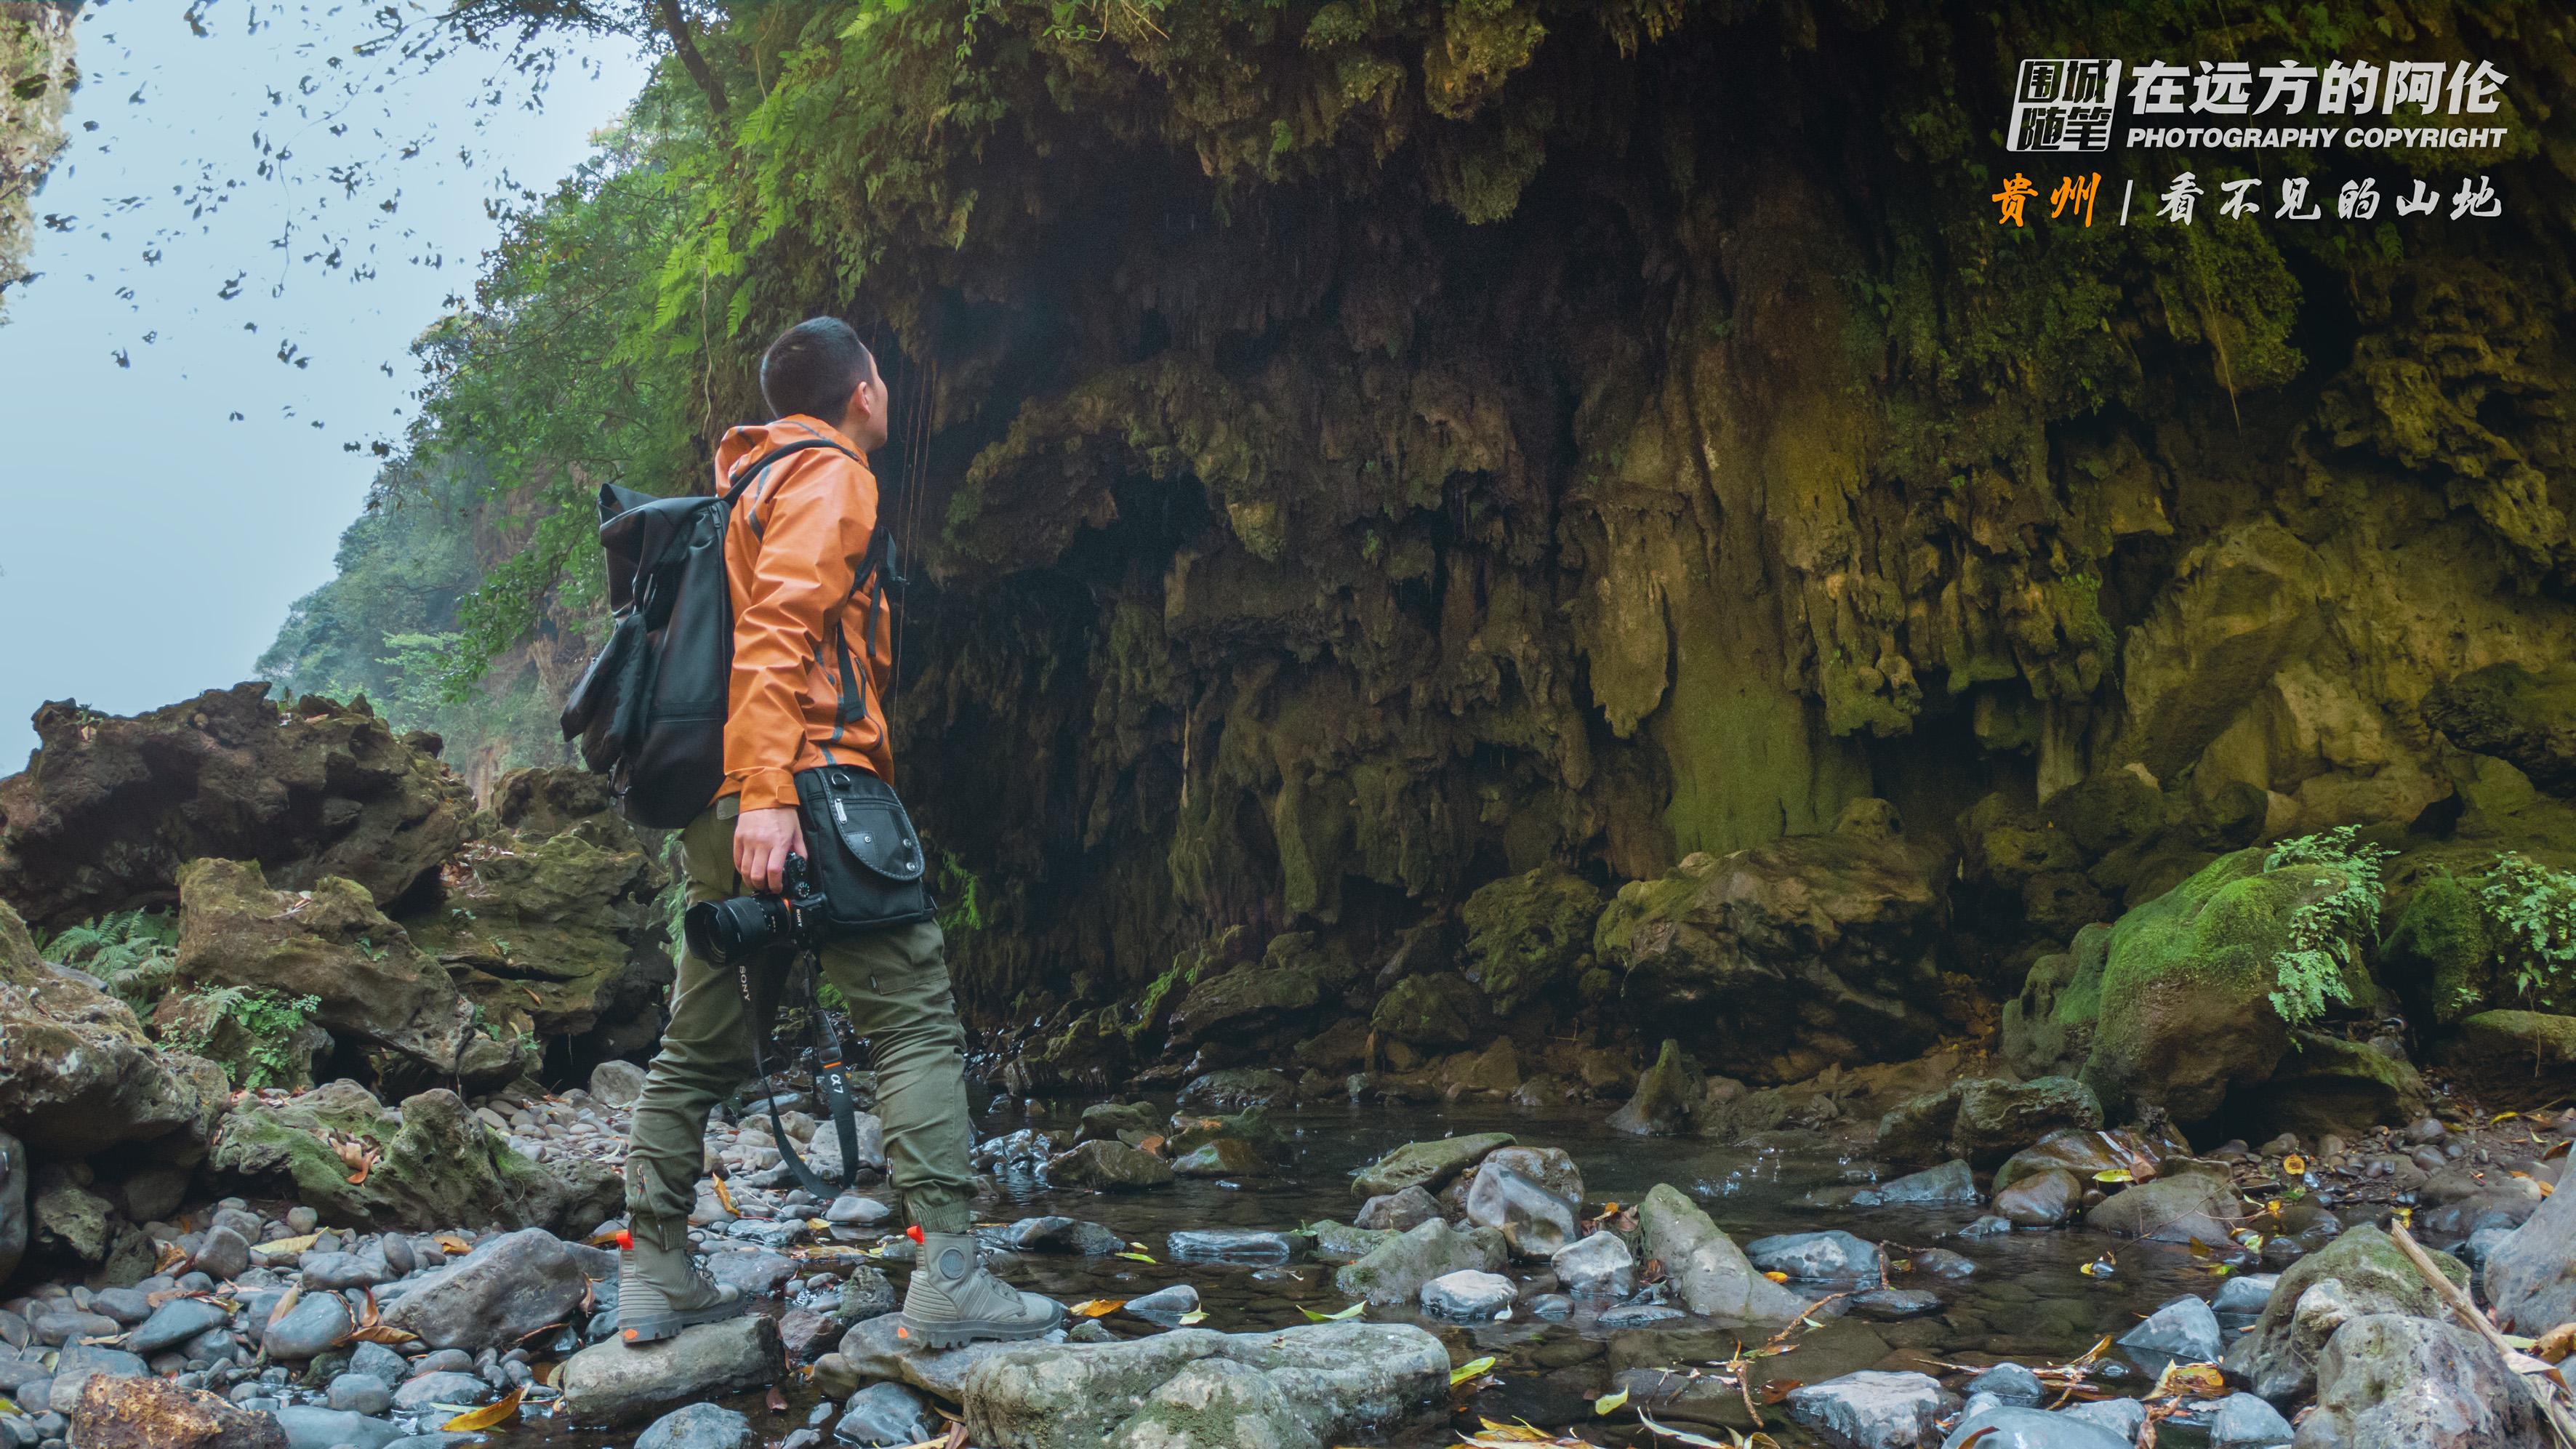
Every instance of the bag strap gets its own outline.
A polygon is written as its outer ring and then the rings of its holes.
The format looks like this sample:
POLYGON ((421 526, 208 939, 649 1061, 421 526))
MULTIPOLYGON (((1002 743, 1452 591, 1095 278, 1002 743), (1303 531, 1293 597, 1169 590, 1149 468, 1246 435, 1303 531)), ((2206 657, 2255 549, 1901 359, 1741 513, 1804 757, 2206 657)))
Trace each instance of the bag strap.
POLYGON ((734 480, 723 496, 728 511, 747 487, 771 464, 791 454, 819 448, 830 448, 865 466, 858 454, 829 439, 815 437, 788 443, 761 455, 734 475, 734 480))
MULTIPOLYGON (((817 1050, 816 1085, 824 1097, 835 1126, 841 1157, 841 1180, 836 1184, 827 1180, 800 1156, 784 1125, 775 1090, 768 1094, 769 1112, 782 1161, 799 1185, 824 1202, 855 1186, 860 1168, 854 1106, 848 1083, 848 1053, 812 986, 819 977, 819 956, 813 951, 800 952, 794 968, 806 973, 808 1015, 817 1050)), ((745 1003, 745 1020, 757 1079, 766 1081, 771 1075, 766 1063, 766 1032, 751 976, 751 962, 746 960, 737 965, 737 981, 745 1003)))

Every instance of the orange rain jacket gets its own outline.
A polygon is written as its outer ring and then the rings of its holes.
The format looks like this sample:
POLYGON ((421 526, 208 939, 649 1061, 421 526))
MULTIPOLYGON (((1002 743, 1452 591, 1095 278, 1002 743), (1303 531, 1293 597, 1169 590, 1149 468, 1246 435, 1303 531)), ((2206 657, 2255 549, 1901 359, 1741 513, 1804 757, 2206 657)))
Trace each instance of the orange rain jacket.
MULTIPOLYGON (((874 637, 865 639, 874 587, 854 593, 855 572, 866 562, 877 521, 879 490, 872 471, 839 452, 815 447, 781 459, 737 499, 728 524, 726 562, 734 619, 733 650, 724 741, 725 780, 717 795, 739 794, 742 810, 797 805, 793 773, 829 763, 861 766, 892 784, 892 758, 881 694, 891 671, 892 608, 876 608, 874 637), (845 727, 836 719, 840 703, 839 643, 845 637, 857 663, 865 713, 845 727)), ((719 444, 715 461, 719 494, 737 480, 737 470, 759 456, 793 441, 819 437, 859 453, 838 430, 810 416, 792 415, 772 423, 734 427, 719 444)))

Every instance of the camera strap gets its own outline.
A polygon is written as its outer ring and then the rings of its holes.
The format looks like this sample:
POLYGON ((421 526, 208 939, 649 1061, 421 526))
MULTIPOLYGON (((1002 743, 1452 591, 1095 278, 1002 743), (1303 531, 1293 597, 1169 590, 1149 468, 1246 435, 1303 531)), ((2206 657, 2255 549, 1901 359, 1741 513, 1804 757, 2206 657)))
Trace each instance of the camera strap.
MULTIPOLYGON (((848 1084, 849 1062, 841 1037, 820 1003, 816 986, 820 973, 819 952, 807 950, 798 953, 796 967, 804 976, 807 1011, 816 1053, 815 1084, 833 1120, 840 1149, 841 1171, 839 1184, 830 1183, 799 1155, 785 1127, 774 1090, 767 1097, 777 1148, 791 1176, 807 1191, 826 1203, 856 1183, 859 1168, 855 1110, 848 1084)), ((771 1076, 766 1060, 766 1036, 749 960, 737 964, 737 980, 746 1004, 745 1018, 756 1073, 764 1082, 771 1076)))

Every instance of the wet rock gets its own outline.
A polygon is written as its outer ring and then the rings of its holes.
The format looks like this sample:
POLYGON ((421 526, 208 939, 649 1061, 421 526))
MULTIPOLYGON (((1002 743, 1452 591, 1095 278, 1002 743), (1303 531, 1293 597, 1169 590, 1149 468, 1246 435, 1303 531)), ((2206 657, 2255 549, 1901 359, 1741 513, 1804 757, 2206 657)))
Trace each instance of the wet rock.
POLYGON ((1468 978, 1482 990, 1495 1014, 1507 1016, 1529 1002, 1571 983, 1584 964, 1604 902, 1599 890, 1580 877, 1554 867, 1542 867, 1523 874, 1490 881, 1468 895, 1459 916, 1467 931, 1468 978))
POLYGON ((2077 1402, 2054 1412, 2054 1417, 2106 1428, 2116 1434, 2123 1445, 2134 1445, 2146 1421, 2145 1408, 2139 1399, 2115 1397, 2088 1402, 2077 1402))
POLYGON ((2019 1083, 1996 1078, 1972 1079, 1961 1083, 1956 1118, 1951 1128, 1948 1145, 1952 1154, 1980 1167, 1992 1167, 2050 1131, 2059 1129, 2096 1130, 2103 1124, 2102 1106, 2092 1089, 2073 1077, 2046 1076, 2019 1083))
POLYGON ((2475 1446, 2542 1445, 2550 1438, 2535 1404, 2496 1351, 2471 1331, 2429 1318, 2383 1313, 2352 1316, 2335 1328, 2314 1368, 2316 1403, 2299 1427, 2294 1442, 2302 1449, 2363 1445, 2376 1449, 2471 1449, 2475 1446))
POLYGON ((1177 1317, 1199 1309, 1201 1301, 1197 1289, 1186 1283, 1178 1284, 1128 1300, 1124 1306, 1127 1312, 1148 1317, 1177 1317))
POLYGON ((1109 1192, 1137 1191, 1168 1185, 1175 1179, 1172 1167, 1150 1153, 1107 1138, 1085 1142, 1047 1161, 1046 1178, 1054 1186, 1109 1192))
POLYGON ((2066 1412, 2050 1412, 2036 1408, 2004 1406, 1965 1416, 1942 1443, 1944 1449, 1959 1449, 1973 1442, 1977 1449, 2129 1449, 2133 1441, 2109 1427, 2066 1412))
POLYGON ((1431 1193, 1416 1185, 1399 1191, 1370 1198, 1354 1216, 1354 1225, 1363 1229, 1402 1232, 1440 1215, 1439 1208, 1431 1193))
POLYGON ((414 1414, 431 1412, 434 1405, 446 1404, 472 1406, 488 1402, 496 1396, 496 1390, 477 1374, 461 1371, 439 1371, 417 1375, 407 1380, 394 1391, 392 1402, 394 1410, 414 1414))
POLYGON ((1694 1058, 1675 1040, 1666 1039, 1654 1063, 1639 1076, 1632 1099, 1608 1118, 1611 1128, 1636 1135, 1657 1136, 1683 1135, 1690 1132, 1706 1092, 1706 1080, 1694 1058))
POLYGON ((1853 1201, 1856 1206, 1974 1204, 1980 1200, 1971 1170, 1965 1161, 1954 1160, 1941 1165, 1894 1179, 1855 1195, 1853 1201))
POLYGON ((1340 1443, 1406 1419, 1439 1401, 1447 1390, 1448 1354, 1436 1338, 1415 1326, 1355 1323, 1307 1324, 1272 1333, 1229 1335, 1188 1328, 1129 1342, 1008 1349, 969 1369, 962 1389, 969 1439, 999 1449, 1054 1449, 1058 1446, 1100 1444, 1130 1449, 1197 1444, 1304 1446, 1340 1443))
POLYGON ((2230 1225, 2247 1211, 2225 1177, 2194 1172, 2163 1177, 2125 1187, 2088 1211, 2086 1222, 2097 1230, 2156 1242, 2222 1244, 2229 1241, 2230 1225))
POLYGON ((1997 1192, 2032 1174, 2051 1169, 2065 1169, 2082 1181, 2093 1181, 2094 1174, 2109 1169, 2152 1169, 2167 1157, 2188 1156, 2188 1146, 2170 1132, 2148 1135, 2124 1128, 2096 1132, 2065 1128, 2047 1134, 2034 1145, 2011 1156, 1993 1175, 1997 1192))
POLYGON ((2018 1227, 2041 1228, 2059 1226, 2071 1216, 2082 1197, 2082 1187, 2073 1174, 2063 1169, 2052 1168, 2024 1178, 1996 1193, 1992 1205, 1994 1211, 2018 1227))
POLYGON ((2278 1274, 2242 1274, 2227 1278, 2210 1304, 2215 1312, 2237 1314, 2259 1314, 2268 1303, 2279 1280, 2278 1274))
POLYGON ((254 681, 130 718, 105 717, 66 701, 44 705, 35 718, 42 767, 0 782, 0 893, 25 908, 36 923, 55 930, 120 910, 169 907, 177 901, 176 875, 184 862, 207 857, 260 861, 281 885, 301 889, 328 875, 355 879, 378 904, 396 900, 465 843, 474 804, 462 781, 366 710, 307 696, 282 719, 265 682, 254 681))
POLYGON ((1433 1193, 1495 1149, 1513 1144, 1513 1137, 1504 1133, 1481 1133, 1403 1144, 1355 1174, 1352 1185, 1354 1194, 1365 1199, 1394 1193, 1416 1186, 1433 1193))
POLYGON ((228 1312, 216 1304, 202 1299, 176 1298, 162 1304, 139 1326, 128 1332, 123 1345, 127 1350, 147 1357, 174 1347, 228 1321, 228 1312))
MULTIPOLYGON (((2377 1228, 2365 1225, 2351 1229, 2284 1271, 2255 1325, 2228 1348, 2224 1365, 2263 1397, 2280 1404, 2304 1396, 2316 1386, 2316 1366, 2330 1338, 2349 1320, 2374 1315, 2434 1315, 2444 1312, 2440 1300, 2392 1240, 2377 1228)), ((2467 1268, 2446 1254, 2433 1252, 2434 1264, 2465 1291, 2470 1280, 2467 1268)))
POLYGON ((1382 1305, 1409 1304, 1416 1300, 1423 1285, 1438 1277, 1464 1269, 1493 1272, 1503 1267, 1508 1251, 1500 1234, 1488 1228, 1455 1229, 1444 1221, 1434 1219, 1385 1242, 1360 1259, 1337 1270, 1334 1281, 1341 1292, 1382 1305))
POLYGON ((843 1443, 862 1446, 911 1445, 932 1439, 934 1416, 930 1407, 917 1393, 899 1384, 881 1381, 854 1395, 833 1428, 833 1437, 843 1443))
POLYGON ((1123 1133, 1150 1133, 1159 1129, 1158 1113, 1152 1104, 1143 1102, 1124 1104, 1114 1103, 1096 1103, 1085 1108, 1081 1114, 1077 1140, 1116 1139, 1123 1133))
POLYGON ((155 1378, 94 1376, 82 1385, 78 1399, 68 1413, 70 1437, 84 1449, 285 1449, 287 1438, 274 1417, 237 1408, 218 1396, 155 1378))
POLYGON ((1477 1166, 1464 1200, 1464 1214, 1468 1222, 1500 1232, 1513 1254, 1525 1258, 1548 1257, 1573 1240, 1577 1230, 1578 1202, 1555 1194, 1534 1179, 1493 1160, 1505 1153, 1525 1150, 1504 1147, 1477 1166))
POLYGON ((885 1203, 875 1198, 853 1193, 842 1193, 826 1209, 823 1216, 829 1224, 866 1226, 884 1221, 892 1215, 892 1209, 885 1203))
POLYGON ((1176 1230, 1167 1237, 1167 1251, 1173 1260, 1187 1262, 1220 1262, 1274 1264, 1287 1262, 1291 1254, 1291 1244, 1285 1235, 1265 1230, 1176 1230))
POLYGON ((347 1446, 351 1449, 384 1449, 393 1441, 406 1435, 403 1427, 389 1420, 309 1405, 289 1405, 273 1410, 274 1419, 285 1436, 289 1449, 333 1449, 337 1446, 347 1446))
POLYGON ((1572 1295, 1624 1297, 1634 1287, 1635 1259, 1626 1242, 1614 1233, 1598 1231, 1555 1252, 1550 1263, 1561 1285, 1572 1295))
POLYGON ((2118 1344, 2148 1358, 2160 1355, 2191 1363, 2216 1361, 2220 1350, 2220 1326, 2209 1304, 2196 1296, 2184 1295, 2166 1302, 2118 1340, 2118 1344))
MULTIPOLYGON (((927 1350, 914 1347, 895 1335, 901 1323, 900 1314, 891 1313, 853 1325, 841 1342, 839 1353, 861 1380, 890 1380, 904 1383, 952 1404, 963 1398, 967 1374, 983 1362, 1002 1353, 1034 1345, 985 1342, 949 1350, 927 1350)), ((1062 1344, 1066 1330, 1058 1329, 1044 1343, 1062 1344)))
POLYGON ((2561 1322, 2576 1321, 2576 1191, 2561 1190, 2552 1194, 2529 1219, 2489 1251, 2484 1268, 2484 1288, 2497 1322, 2507 1331, 2535 1337, 2561 1322))
POLYGON ((355 1226, 445 1228, 461 1223, 551 1227, 583 1235, 623 1208, 623 1184, 616 1171, 586 1158, 560 1157, 540 1167, 473 1116, 454 1092, 442 1089, 421 1092, 389 1111, 356 1083, 344 1079, 281 1103, 246 1102, 228 1115, 217 1133, 208 1165, 217 1172, 269 1192, 291 1196, 316 1208, 326 1222, 355 1226), (323 1139, 333 1135, 363 1143, 377 1155, 363 1183, 351 1183, 349 1167, 323 1139))
POLYGON ((2034 1406, 2042 1402, 2046 1389, 2035 1373, 2022 1364, 2006 1362, 1979 1373, 1965 1385, 1968 1395, 1987 1394, 2006 1406, 2034 1406))
POLYGON ((747 1449, 761 1439, 745 1415, 712 1403, 697 1403, 682 1407, 655 1420, 636 1439, 634 1449, 747 1449))
POLYGON ((327 1389, 326 1402, 330 1409, 369 1415, 382 1415, 392 1407, 393 1393, 387 1382, 379 1376, 356 1372, 344 1372, 333 1377, 327 1389))
POLYGON ((1197 982, 1171 1014, 1167 1038, 1175 1047, 1190 1048, 1212 1040, 1246 1042, 1261 1039, 1279 1031, 1301 1029, 1318 1003, 1321 985, 1312 973, 1300 970, 1274 970, 1265 965, 1245 965, 1197 982))
POLYGON ((1218 1113, 1237 1112, 1256 1107, 1282 1106, 1294 1101, 1295 1085, 1285 1074, 1272 1069, 1246 1067, 1206 1073, 1185 1084, 1177 1096, 1177 1104, 1183 1112, 1218 1113))
POLYGON ((1916 1251, 1911 1256, 1914 1272, 1947 1281, 1958 1281, 1974 1276, 1978 1270, 1974 1260, 1954 1251, 1937 1247, 1916 1251))
POLYGON ((584 1264, 563 1242, 541 1229, 530 1228, 489 1239, 464 1258, 419 1280, 383 1314, 383 1321, 434 1348, 506 1348, 541 1327, 570 1319, 579 1308, 589 1286, 584 1264))
POLYGON ((711 1279, 720 1285, 737 1287, 747 1299, 765 1298, 776 1295, 781 1284, 799 1272, 798 1260, 776 1252, 756 1249, 749 1251, 715 1251, 706 1255, 705 1262, 711 1279))
POLYGON ((1853 1310, 1867 1317, 1883 1321, 1899 1321, 1928 1315, 1940 1311, 1943 1305, 1938 1295, 1924 1290, 1881 1288, 1856 1294, 1848 1301, 1853 1310))
POLYGON ((591 1072, 588 1088, 593 1098, 608 1107, 629 1107, 639 1098, 646 1081, 646 1068, 629 1061, 613 1059, 598 1063, 591 1072))
POLYGON ((2452 1079, 2476 1090, 2502 1096, 2548 1091, 2563 1092, 2576 1085, 2576 1016, 2511 1010, 2488 1010, 2467 1016, 2442 1043, 2436 1055, 2452 1079))
POLYGON ((336 1253, 305 1253, 296 1263, 302 1285, 309 1290, 326 1289, 371 1288, 396 1277, 380 1254, 336 1253))
POLYGON ((1172 1172, 1178 1177, 1244 1177, 1264 1175, 1269 1171, 1269 1165, 1259 1150, 1247 1142, 1231 1138, 1221 1138, 1205 1142, 1191 1149, 1171 1164, 1172 1172))
POLYGON ((357 1326, 348 1302, 335 1292, 318 1291, 303 1294, 283 1316, 267 1323, 261 1335, 262 1348, 269 1358, 286 1362, 303 1362, 344 1344, 357 1326))
POLYGON ((1126 1240, 1114 1230, 1100 1224, 1061 1216, 1047 1216, 1025 1219, 1009 1225, 1000 1236, 1000 1245, 1012 1251, 1027 1253, 1064 1253, 1085 1256, 1107 1256, 1126 1250, 1126 1240))
POLYGON ((1323 1261, 1337 1263, 1354 1262, 1399 1236, 1396 1232, 1358 1228, 1327 1219, 1308 1224, 1300 1233, 1312 1242, 1314 1255, 1323 1261))
POLYGON ((1839 1290, 1873 1289, 1885 1281, 1885 1264, 1880 1248, 1843 1230, 1767 1236, 1744 1244, 1744 1256, 1759 1272, 1782 1272, 1791 1279, 1839 1290))
POLYGON ((2224 1400, 2210 1420, 2208 1437, 2211 1449, 2263 1449, 2291 1444, 2295 1433, 2291 1424, 2265 1400, 2253 1394, 2235 1393, 2224 1400))
POLYGON ((1940 1409, 1941 1390, 1938 1381, 1919 1373, 1865 1370, 1791 1390, 1783 1403, 1792 1418, 1857 1449, 1910 1449, 1930 1436, 1940 1409))
POLYGON ((1456 1322, 1480 1322, 1489 1320, 1498 1312, 1510 1306, 1517 1292, 1511 1280, 1499 1274, 1469 1269, 1445 1274, 1423 1285, 1418 1298, 1425 1312, 1456 1322))
POLYGON ((614 1425, 644 1418, 658 1406, 681 1400, 704 1399, 771 1383, 779 1373, 783 1355, 773 1320, 754 1314, 689 1328, 670 1340, 633 1347, 613 1339, 584 1349, 565 1362, 561 1379, 563 1411, 575 1424, 614 1425))
POLYGON ((1797 1320, 1806 1310, 1808 1301, 1759 1274, 1727 1235, 1679 1190, 1661 1183, 1650 1191, 1637 1210, 1647 1253, 1665 1264, 1675 1291, 1690 1312, 1731 1324, 1780 1326, 1797 1320))

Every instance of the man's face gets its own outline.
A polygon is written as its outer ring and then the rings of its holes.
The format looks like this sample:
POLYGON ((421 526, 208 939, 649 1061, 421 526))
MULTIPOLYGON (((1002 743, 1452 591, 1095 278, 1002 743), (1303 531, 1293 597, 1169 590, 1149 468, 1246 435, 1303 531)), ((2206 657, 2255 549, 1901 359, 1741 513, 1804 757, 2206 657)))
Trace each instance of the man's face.
POLYGON ((864 406, 853 408, 853 412, 864 411, 865 417, 852 439, 865 451, 874 451, 886 445, 889 430, 888 392, 871 356, 867 378, 858 387, 854 402, 864 406))

